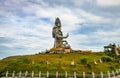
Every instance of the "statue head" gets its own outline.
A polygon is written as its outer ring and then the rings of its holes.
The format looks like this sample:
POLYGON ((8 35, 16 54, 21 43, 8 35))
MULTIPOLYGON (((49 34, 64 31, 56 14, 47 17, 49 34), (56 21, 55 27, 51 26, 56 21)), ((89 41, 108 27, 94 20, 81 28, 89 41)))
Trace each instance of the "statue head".
POLYGON ((55 26, 60 26, 61 28, 61 22, 59 18, 57 17, 55 21, 55 26))

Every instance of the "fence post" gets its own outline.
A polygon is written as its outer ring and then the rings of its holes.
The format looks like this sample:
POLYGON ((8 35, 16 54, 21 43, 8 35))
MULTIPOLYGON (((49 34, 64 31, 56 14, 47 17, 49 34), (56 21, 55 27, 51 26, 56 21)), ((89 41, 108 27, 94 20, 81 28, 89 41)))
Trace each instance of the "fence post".
POLYGON ((21 78, 21 76, 22 72, 20 70, 19 74, 19 78, 21 78))
POLYGON ((107 71, 108 78, 110 78, 110 73, 111 72, 107 71))
POLYGON ((92 78, 96 78, 94 76, 94 72, 92 72, 92 78))
POLYGON ((103 72, 100 72, 101 78, 103 78, 103 72))
POLYGON ((25 72, 25 77, 27 77, 28 71, 25 72))
POLYGON ((58 72, 56 72, 56 78, 58 78, 58 72))
POLYGON ((41 78, 41 71, 39 71, 39 78, 41 78))
POLYGON ((65 78, 67 78, 67 71, 65 71, 65 78))
POLYGON ((85 78, 85 72, 83 72, 83 78, 85 78))
POLYGON ((8 72, 9 74, 8 70, 6 73, 6 77, 8 77, 8 72))
POLYGON ((76 72, 74 72, 74 78, 76 78, 76 72))
POLYGON ((116 69, 117 76, 119 74, 118 70, 116 69))
POLYGON ((113 70, 112 73, 113 77, 115 77, 115 74, 113 70))
POLYGON ((13 71, 12 78, 15 78, 15 71, 13 71))
POLYGON ((47 78, 49 78, 49 72, 47 70, 47 78))
POLYGON ((34 71, 32 71, 32 75, 31 73, 32 78, 34 77, 34 71))

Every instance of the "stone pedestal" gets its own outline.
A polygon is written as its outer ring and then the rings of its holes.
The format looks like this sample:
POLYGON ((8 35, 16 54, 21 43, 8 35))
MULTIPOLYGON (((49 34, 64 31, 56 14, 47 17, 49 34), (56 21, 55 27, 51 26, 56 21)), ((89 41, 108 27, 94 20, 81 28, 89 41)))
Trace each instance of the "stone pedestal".
POLYGON ((52 48, 48 51, 51 53, 70 53, 71 52, 71 48, 66 48, 59 47, 55 48, 52 48))

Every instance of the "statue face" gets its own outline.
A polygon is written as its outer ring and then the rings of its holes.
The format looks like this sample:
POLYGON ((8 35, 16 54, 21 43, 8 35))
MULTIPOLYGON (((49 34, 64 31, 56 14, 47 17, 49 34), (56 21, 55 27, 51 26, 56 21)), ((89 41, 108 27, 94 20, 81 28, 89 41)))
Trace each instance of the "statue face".
POLYGON ((58 30, 61 30, 61 26, 58 26, 58 30))
POLYGON ((59 26, 61 26, 59 22, 58 25, 59 26))

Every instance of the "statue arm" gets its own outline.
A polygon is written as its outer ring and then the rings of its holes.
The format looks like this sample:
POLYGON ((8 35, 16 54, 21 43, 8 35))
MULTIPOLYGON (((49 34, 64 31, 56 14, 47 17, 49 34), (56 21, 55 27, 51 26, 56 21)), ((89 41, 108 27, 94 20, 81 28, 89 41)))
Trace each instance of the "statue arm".
POLYGON ((58 34, 56 34, 57 37, 62 38, 67 38, 69 36, 68 32, 66 36, 62 36, 58 34))

